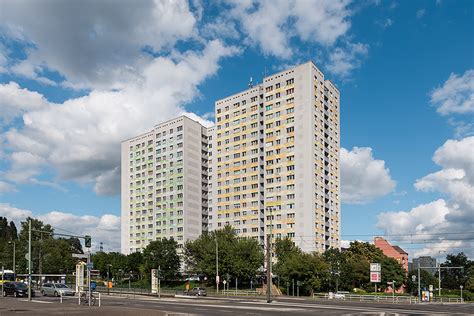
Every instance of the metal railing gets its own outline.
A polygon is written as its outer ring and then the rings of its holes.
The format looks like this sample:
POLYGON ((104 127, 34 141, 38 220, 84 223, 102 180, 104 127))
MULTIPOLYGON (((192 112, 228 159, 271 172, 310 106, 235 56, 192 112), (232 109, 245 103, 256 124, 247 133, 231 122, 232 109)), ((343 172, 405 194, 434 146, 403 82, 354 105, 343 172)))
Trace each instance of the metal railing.
MULTIPOLYGON (((372 302, 395 303, 407 303, 411 304, 424 303, 429 303, 427 302, 419 302, 418 297, 410 296, 406 295, 404 296, 396 295, 398 296, 380 295, 371 295, 349 294, 341 294, 337 295, 336 293, 332 294, 326 293, 313 293, 313 299, 324 299, 345 300, 367 302, 372 302)), ((431 302, 439 302, 458 303, 462 303, 461 298, 451 297, 434 297, 431 302)))

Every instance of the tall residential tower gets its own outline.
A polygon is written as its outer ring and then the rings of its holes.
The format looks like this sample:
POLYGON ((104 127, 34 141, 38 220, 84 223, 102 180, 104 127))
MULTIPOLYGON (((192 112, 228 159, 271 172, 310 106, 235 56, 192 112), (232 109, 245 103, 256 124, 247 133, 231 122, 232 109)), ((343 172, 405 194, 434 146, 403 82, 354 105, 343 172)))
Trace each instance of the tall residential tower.
POLYGON ((207 213, 208 201, 208 144, 207 129, 199 123, 185 116, 174 119, 157 125, 149 132, 122 142, 121 165, 122 174, 121 179, 121 251, 126 254, 144 249, 149 242, 162 238, 174 238, 178 243, 178 247, 182 248, 185 241, 197 238, 208 225, 207 213))
POLYGON ((339 90, 329 81, 324 79, 324 75, 311 61, 295 67, 264 78, 262 83, 249 89, 216 102, 216 123, 213 141, 213 210, 215 229, 231 224, 239 235, 259 239, 262 244, 269 228, 274 238, 290 237, 304 251, 323 251, 332 247, 339 247, 340 235, 340 180, 339 167, 340 129, 339 90))

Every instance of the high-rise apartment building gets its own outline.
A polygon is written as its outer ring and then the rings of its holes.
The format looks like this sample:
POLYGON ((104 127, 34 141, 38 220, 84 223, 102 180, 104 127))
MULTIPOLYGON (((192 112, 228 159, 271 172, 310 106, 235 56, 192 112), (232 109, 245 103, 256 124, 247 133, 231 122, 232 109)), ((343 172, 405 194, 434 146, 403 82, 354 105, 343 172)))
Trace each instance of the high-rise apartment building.
POLYGON ((340 229, 340 186, 339 163, 340 137, 340 106, 339 90, 329 81, 324 79, 324 75, 311 61, 295 67, 264 78, 262 83, 244 91, 216 102, 216 125, 213 132, 212 147, 212 198, 213 228, 218 229, 230 224, 240 236, 256 238, 263 244, 265 235, 271 232, 273 238, 289 237, 304 251, 323 251, 332 247, 339 247, 340 229))
POLYGON ((122 142, 122 253, 128 253, 142 250, 150 241, 165 237, 173 237, 182 246, 186 240, 197 238, 203 231, 222 228, 231 224, 238 235, 257 239, 264 245, 266 235, 271 233, 274 239, 289 237, 304 251, 323 251, 332 247, 339 247, 340 235, 340 186, 339 163, 340 135, 339 92, 312 62, 309 62, 264 78, 263 82, 244 91, 216 102, 216 126, 207 128, 185 116, 155 126, 152 131, 122 142))
POLYGON ((207 128, 184 115, 175 119, 157 125, 149 132, 122 142, 121 157, 121 251, 126 254, 144 249, 149 242, 162 238, 174 238, 178 243, 178 247, 182 248, 185 241, 197 238, 203 231, 207 230, 208 221, 207 216, 208 200, 208 143, 207 128))

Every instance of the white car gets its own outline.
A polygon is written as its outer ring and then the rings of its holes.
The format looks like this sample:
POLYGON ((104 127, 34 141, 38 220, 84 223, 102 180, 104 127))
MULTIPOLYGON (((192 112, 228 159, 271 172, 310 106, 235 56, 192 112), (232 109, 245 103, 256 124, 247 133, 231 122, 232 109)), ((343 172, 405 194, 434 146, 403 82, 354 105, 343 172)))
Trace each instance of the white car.
POLYGON ((335 299, 345 299, 345 295, 350 293, 348 292, 339 291, 335 293, 334 296, 335 299))

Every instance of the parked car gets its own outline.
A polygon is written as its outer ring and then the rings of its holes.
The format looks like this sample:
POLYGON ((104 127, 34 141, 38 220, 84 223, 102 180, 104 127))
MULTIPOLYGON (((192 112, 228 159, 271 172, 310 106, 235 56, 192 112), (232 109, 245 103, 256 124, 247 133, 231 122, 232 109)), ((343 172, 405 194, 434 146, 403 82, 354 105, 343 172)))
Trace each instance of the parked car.
POLYGON ((188 295, 199 296, 205 296, 207 295, 206 290, 205 288, 197 287, 196 287, 188 291, 188 295))
MULTIPOLYGON (((3 296, 6 296, 11 295, 15 297, 24 297, 28 296, 28 288, 26 284, 22 282, 6 282, 8 283, 4 283, 3 290, 3 296)), ((35 292, 32 288, 31 291, 31 296, 35 296, 35 292)))
POLYGON ((75 291, 67 286, 67 285, 60 283, 45 283, 42 288, 41 293, 44 296, 50 295, 57 296, 61 296, 59 295, 66 296, 73 296, 75 295, 75 291))
POLYGON ((346 291, 339 291, 335 293, 334 296, 335 299, 345 299, 347 293, 348 294, 350 293, 346 291))

